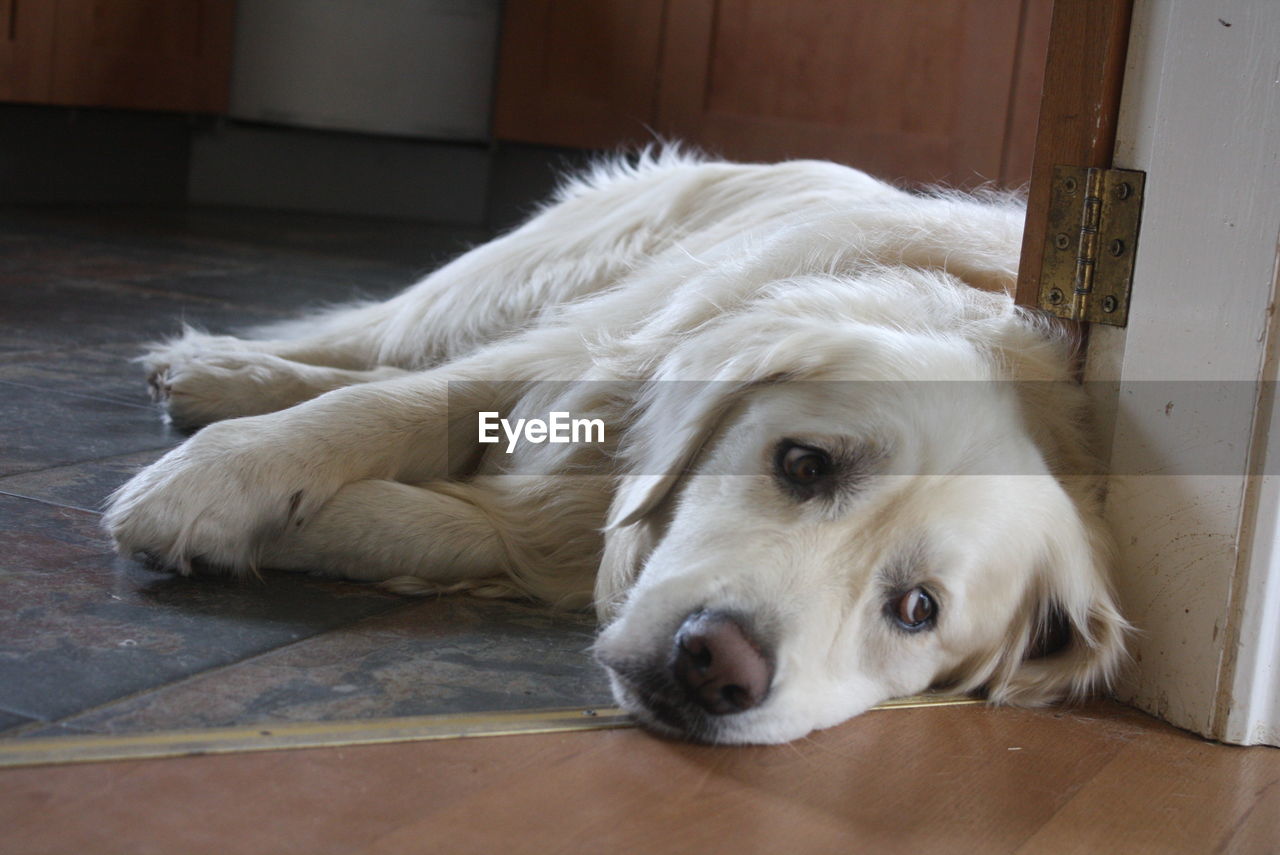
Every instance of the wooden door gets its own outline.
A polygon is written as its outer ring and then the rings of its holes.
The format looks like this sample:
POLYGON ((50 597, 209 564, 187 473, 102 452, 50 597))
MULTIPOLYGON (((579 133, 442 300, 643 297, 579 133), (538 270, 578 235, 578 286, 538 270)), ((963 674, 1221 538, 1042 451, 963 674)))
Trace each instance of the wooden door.
MULTIPOLYGON (((57 0, 57 36, 53 54, 49 101, 56 104, 200 112, 226 112, 234 21, 234 0, 57 0)), ((23 7, 38 5, 41 0, 17 0, 23 7)))
POLYGON ((498 81, 494 136, 506 140, 606 149, 663 139, 684 142, 729 159, 770 161, 792 158, 824 158, 853 165, 890 179, 972 185, 988 180, 1015 187, 1028 180, 1052 0, 936 0, 927 4, 887 3, 877 0, 516 0, 505 5, 502 57, 498 81))
POLYGON ((1017 292, 1017 303, 1028 306, 1037 306, 1041 262, 1050 195, 1052 173, 1055 165, 1111 167, 1132 13, 1133 0, 1074 0, 1054 4, 1042 92, 1038 107, 1038 123, 1017 292))
MULTIPOLYGON (((1019 0, 938 0, 926 4, 886 3, 881 0, 790 0, 686 0, 668 5, 657 125, 667 133, 742 159, 771 161, 795 157, 818 157, 853 164, 874 174, 913 181, 967 185, 1003 178, 1011 97, 1018 76, 1024 4, 1019 0)), ((1021 69, 1037 76, 1038 56, 1021 69)))
POLYGON ((0 0, 0 100, 40 102, 48 100, 51 90, 55 16, 56 6, 49 0, 0 0))
POLYGON ((654 0, 515 0, 506 4, 494 116, 494 133, 497 138, 553 145, 603 149, 651 142, 663 11, 663 4, 654 0))

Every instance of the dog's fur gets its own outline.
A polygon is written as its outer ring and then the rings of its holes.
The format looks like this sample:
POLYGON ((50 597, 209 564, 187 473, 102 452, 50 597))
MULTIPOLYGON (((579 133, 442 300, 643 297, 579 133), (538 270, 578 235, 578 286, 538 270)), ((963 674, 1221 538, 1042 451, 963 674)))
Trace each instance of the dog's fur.
POLYGON ((114 494, 104 521, 122 550, 188 573, 194 563, 244 572, 264 567, 318 571, 408 590, 468 590, 483 595, 523 594, 575 608, 594 603, 604 626, 596 646, 621 703, 657 729, 720 742, 779 742, 842 721, 885 699, 925 691, 984 692, 995 702, 1041 703, 1107 682, 1121 658, 1126 627, 1109 593, 1107 541, 1097 515, 1097 484, 1082 436, 1083 396, 1069 381, 1069 344, 1011 302, 1024 210, 1010 198, 906 193, 845 167, 812 161, 763 166, 705 162, 670 152, 606 164, 563 187, 556 200, 519 229, 467 253, 387 302, 344 307, 237 339, 189 331, 145 357, 154 387, 175 423, 207 426, 114 494), (774 670, 767 699, 744 712, 716 716, 679 701, 667 676, 674 634, 688 615, 708 609, 737 616, 774 670), (605 445, 478 445, 475 416, 481 409, 528 416, 558 410, 602 418, 610 428, 605 445), (799 496, 778 478, 775 449, 786 439, 829 452, 838 475, 821 495, 799 496), (918 585, 939 604, 926 631, 906 632, 885 604, 918 585), (1059 650, 1044 647, 1056 626, 1059 650))

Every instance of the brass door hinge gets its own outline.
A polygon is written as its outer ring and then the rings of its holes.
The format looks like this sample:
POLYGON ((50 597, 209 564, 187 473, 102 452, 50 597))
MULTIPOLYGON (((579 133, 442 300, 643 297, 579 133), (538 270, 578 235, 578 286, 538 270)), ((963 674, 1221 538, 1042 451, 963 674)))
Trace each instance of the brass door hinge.
POLYGON ((1146 175, 1141 171, 1063 166, 1055 166, 1039 282, 1039 307, 1065 319, 1126 326, 1130 293, 1146 175))

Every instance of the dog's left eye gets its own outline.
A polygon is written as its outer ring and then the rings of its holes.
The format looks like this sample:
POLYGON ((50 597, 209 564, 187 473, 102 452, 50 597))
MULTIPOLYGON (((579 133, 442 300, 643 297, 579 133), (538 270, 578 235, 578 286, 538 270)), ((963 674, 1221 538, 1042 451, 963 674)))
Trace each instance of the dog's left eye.
POLYGON ((813 487, 830 473, 832 466, 831 458, 824 451, 788 442, 784 442, 779 448, 776 460, 776 464, 779 474, 791 485, 803 488, 813 487))
POLYGON ((932 596, 923 587, 915 587, 903 594, 890 604, 892 615, 902 628, 913 631, 921 630, 932 624, 936 618, 937 606, 932 596))

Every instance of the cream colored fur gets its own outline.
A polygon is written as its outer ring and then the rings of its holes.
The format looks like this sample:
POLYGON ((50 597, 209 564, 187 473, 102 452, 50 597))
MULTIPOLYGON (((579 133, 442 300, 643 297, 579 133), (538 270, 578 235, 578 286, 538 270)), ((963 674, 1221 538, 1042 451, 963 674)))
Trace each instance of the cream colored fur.
POLYGON ((841 721, 884 699, 928 690, 985 690, 994 701, 1040 703, 1106 683, 1120 659, 1125 626, 1109 593, 1107 540, 1097 516, 1097 485, 1080 431, 1084 401, 1068 379, 1068 344, 1010 302, 1024 212, 1009 199, 908 194, 848 168, 811 161, 762 166, 709 163, 670 153, 606 165, 566 186, 555 201, 522 227, 457 259, 389 301, 342 308, 236 339, 188 331, 144 358, 154 386, 175 423, 208 426, 116 491, 104 521, 120 547, 186 573, 198 565, 245 573, 263 567, 319 571, 407 590, 468 590, 489 595, 524 594, 569 607, 595 605, 604 626, 596 648, 622 703, 660 730, 629 673, 665 657, 682 618, 701 607, 744 613, 768 640, 777 673, 767 701, 751 711, 708 719, 685 735, 725 742, 777 742, 841 721), (869 460, 869 476, 832 501, 798 501, 779 488, 769 455, 783 437, 851 448, 869 460), (611 428, 606 445, 524 445, 513 454, 475 443, 475 412, 542 413, 557 409, 603 418, 611 428), (930 587, 942 605, 935 629, 907 634, 884 618, 887 577, 930 587), (1055 614, 1071 626, 1071 644, 1052 656, 1028 658, 1038 632, 1055 614))

